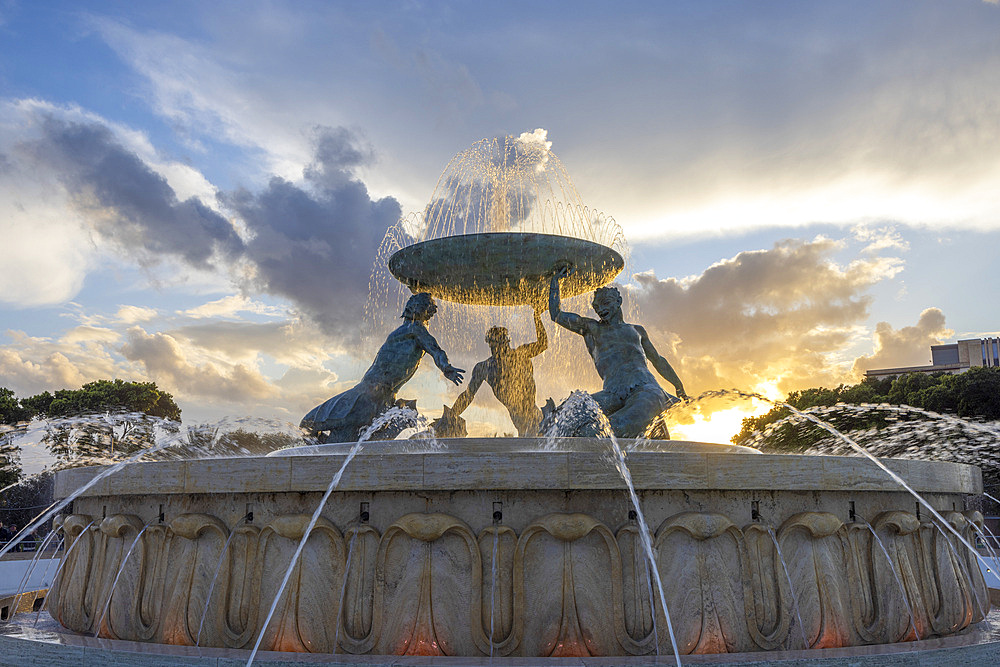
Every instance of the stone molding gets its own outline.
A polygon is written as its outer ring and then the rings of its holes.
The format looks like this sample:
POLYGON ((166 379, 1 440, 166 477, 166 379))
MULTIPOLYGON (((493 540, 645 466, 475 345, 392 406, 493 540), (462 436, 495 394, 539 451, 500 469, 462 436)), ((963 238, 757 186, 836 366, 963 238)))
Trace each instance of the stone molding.
MULTIPOLYGON (((559 451, 560 441, 549 443, 540 438, 469 438, 461 446, 449 443, 446 450, 410 453, 398 450, 411 444, 374 442, 364 448, 340 479, 337 491, 446 491, 492 489, 525 490, 626 489, 619 472, 607 463, 607 440, 569 437, 564 444, 571 451, 559 451), (501 451, 505 447, 518 447, 519 451, 501 451), (538 451, 551 443, 555 450, 538 451), (391 444, 398 453, 389 453, 391 444)), ((627 458, 637 490, 899 491, 899 485, 862 457, 727 453, 727 446, 668 441, 677 446, 687 445, 691 451, 630 451, 627 458)), ((79 494, 79 498, 127 495, 166 495, 248 493, 323 492, 346 459, 342 454, 140 462, 128 465, 128 473, 110 475, 79 494)), ((882 461, 918 492, 982 494, 981 472, 975 466, 937 461, 887 459, 882 461)), ((55 497, 69 497, 105 470, 102 466, 61 470, 55 480, 55 497)))
MULTIPOLYGON (((615 531, 588 513, 551 513, 535 518, 519 534, 504 525, 490 525, 476 534, 464 521, 445 513, 407 513, 381 533, 365 523, 339 527, 321 517, 308 540, 261 644, 264 650, 426 655, 523 656, 645 655, 671 652, 663 610, 657 602, 637 526, 629 522, 615 531)), ((755 522, 741 528, 721 513, 688 511, 664 518, 652 538, 675 633, 681 653, 714 653, 862 645, 954 634, 983 619, 990 606, 987 588, 974 556, 951 535, 905 511, 884 511, 868 523, 845 523, 827 512, 802 512, 775 526, 755 522)), ((166 524, 145 525, 134 515, 116 514, 101 520, 78 514, 59 517, 56 524, 68 544, 61 573, 49 592, 48 610, 69 630, 115 639, 189 645, 205 646, 239 648, 252 646, 310 516, 282 514, 261 528, 243 523, 232 529, 210 514, 182 514, 166 524)), ((945 519, 970 542, 983 517, 977 512, 948 512, 945 519)))

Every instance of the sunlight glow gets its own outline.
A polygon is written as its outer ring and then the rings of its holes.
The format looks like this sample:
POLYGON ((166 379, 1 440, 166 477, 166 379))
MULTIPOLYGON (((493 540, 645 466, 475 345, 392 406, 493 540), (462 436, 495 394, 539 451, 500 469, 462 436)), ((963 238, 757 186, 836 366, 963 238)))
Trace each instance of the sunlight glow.
MULTIPOLYGON (((742 419, 763 415, 774 406, 767 401, 754 399, 735 406, 713 410, 710 406, 696 406, 689 419, 682 420, 688 423, 672 422, 668 424, 671 439, 724 444, 732 444, 732 438, 742 429, 742 419)), ((770 397, 772 392, 781 395, 774 387, 764 387, 763 384, 755 387, 755 391, 770 397)))

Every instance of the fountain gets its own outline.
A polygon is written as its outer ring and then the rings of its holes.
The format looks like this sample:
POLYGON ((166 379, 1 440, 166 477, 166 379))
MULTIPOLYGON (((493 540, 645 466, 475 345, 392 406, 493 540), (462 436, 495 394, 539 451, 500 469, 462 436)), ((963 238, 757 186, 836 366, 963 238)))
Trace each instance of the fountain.
MULTIPOLYGON (((434 439, 417 423, 411 440, 368 440, 378 423, 353 441, 305 445, 258 457, 131 462, 114 475, 99 467, 64 470, 56 477, 56 496, 70 502, 54 522, 69 548, 46 601, 68 664, 140 652, 149 664, 167 664, 178 655, 194 665, 232 658, 257 664, 290 659, 286 653, 479 657, 493 660, 601 656, 633 657, 727 652, 737 661, 775 658, 781 650, 811 662, 832 655, 823 650, 865 646, 863 654, 878 654, 877 645, 944 648, 941 665, 958 652, 969 662, 986 654, 970 632, 990 611, 989 589, 967 544, 982 529, 983 515, 967 508, 967 498, 983 493, 980 470, 968 464, 886 459, 886 472, 862 457, 766 455, 748 447, 618 436, 597 409, 601 437, 574 437, 557 429, 539 437, 474 437, 434 439)), ((466 205, 461 230, 434 217, 445 205, 431 204, 428 228, 448 232, 435 238, 418 238, 388 259, 388 269, 410 289, 469 304, 536 304, 551 294, 555 264, 576 269, 562 272, 563 295, 584 294, 611 281, 626 265, 621 253, 598 241, 530 229, 526 205, 497 186, 511 180, 491 180, 488 220, 503 220, 504 229, 469 228, 466 205)), ((0 652, 31 653, 45 638, 28 633, 0 635, 0 652)), ((519 183, 556 163, 549 153, 526 166, 512 157, 519 183)), ((571 210, 536 200, 536 210, 571 210)), ((393 664, 425 664, 394 656, 393 664)))

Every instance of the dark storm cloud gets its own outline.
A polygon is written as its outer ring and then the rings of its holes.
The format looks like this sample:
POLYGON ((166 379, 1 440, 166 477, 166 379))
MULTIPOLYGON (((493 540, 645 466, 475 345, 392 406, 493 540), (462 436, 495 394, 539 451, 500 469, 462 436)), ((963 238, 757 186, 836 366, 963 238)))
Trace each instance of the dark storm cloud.
POLYGON ((400 205, 391 197, 374 200, 353 171, 373 160, 372 151, 344 128, 316 128, 314 160, 303 170, 304 182, 300 185, 275 176, 262 191, 241 190, 217 195, 221 203, 245 223, 247 241, 243 242, 230 221, 194 197, 181 202, 168 182, 148 166, 139 155, 124 146, 109 128, 98 123, 72 122, 41 115, 38 120, 39 137, 18 146, 19 155, 55 174, 93 230, 145 265, 168 255, 200 270, 212 267, 233 270, 234 279, 245 289, 287 298, 332 335, 356 330, 367 294, 373 260, 386 230, 400 219, 400 205))
POLYGON ((46 117, 40 121, 41 138, 19 147, 39 163, 52 169, 66 188, 77 208, 86 215, 98 233, 112 240, 128 251, 138 252, 142 261, 154 260, 160 254, 173 255, 198 268, 208 268, 214 256, 233 257, 242 250, 242 244, 230 222, 194 197, 181 202, 166 180, 147 166, 135 153, 122 146, 108 128, 96 123, 77 123, 46 117))
POLYGON ((374 258, 387 229, 400 219, 400 204, 392 197, 372 200, 364 183, 355 177, 352 170, 368 162, 372 156, 348 130, 324 128, 317 131, 317 146, 314 162, 303 171, 308 188, 274 177, 264 190, 256 193, 244 189, 224 196, 223 201, 243 219, 252 237, 246 244, 243 258, 249 262, 251 274, 245 283, 253 289, 290 299, 329 333, 344 335, 357 330, 368 288, 374 258))

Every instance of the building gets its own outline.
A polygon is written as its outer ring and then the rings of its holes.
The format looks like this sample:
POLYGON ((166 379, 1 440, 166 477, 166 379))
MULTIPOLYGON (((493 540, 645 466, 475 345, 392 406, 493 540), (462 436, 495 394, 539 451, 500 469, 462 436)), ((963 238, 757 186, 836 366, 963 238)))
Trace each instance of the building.
POLYGON ((879 378, 894 377, 908 373, 935 373, 942 372, 954 374, 965 372, 972 367, 1000 367, 1000 338, 963 339, 955 343, 931 346, 932 365, 866 370, 866 378, 879 378))

